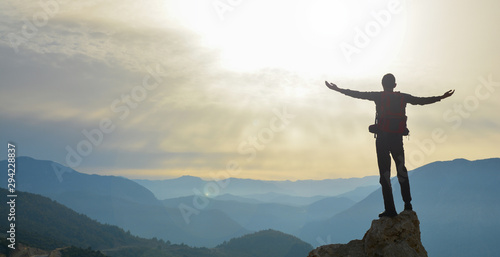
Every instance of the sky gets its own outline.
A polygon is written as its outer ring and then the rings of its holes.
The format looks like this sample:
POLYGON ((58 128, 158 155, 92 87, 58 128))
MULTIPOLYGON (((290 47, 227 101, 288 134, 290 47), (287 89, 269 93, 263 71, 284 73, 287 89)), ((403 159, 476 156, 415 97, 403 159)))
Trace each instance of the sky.
POLYGON ((212 179, 232 177, 271 180, 293 180, 361 177, 378 174, 375 151, 375 140, 367 127, 374 122, 375 107, 373 102, 351 98, 328 89, 324 84, 325 79, 341 87, 362 91, 382 91, 380 80, 385 73, 396 75, 397 90, 417 96, 438 96, 451 89, 457 90, 452 97, 431 105, 407 107, 409 136, 404 139, 407 167, 413 169, 431 162, 464 158, 474 160, 500 156, 500 65, 500 32, 499 0, 470 1, 354 0, 187 0, 134 0, 80 1, 57 0, 18 1, 8 0, 0 3, 0 140, 4 146, 0 152, 7 159, 7 142, 15 144, 18 155, 54 161, 84 173, 123 176, 130 178, 164 179, 188 175, 212 179))

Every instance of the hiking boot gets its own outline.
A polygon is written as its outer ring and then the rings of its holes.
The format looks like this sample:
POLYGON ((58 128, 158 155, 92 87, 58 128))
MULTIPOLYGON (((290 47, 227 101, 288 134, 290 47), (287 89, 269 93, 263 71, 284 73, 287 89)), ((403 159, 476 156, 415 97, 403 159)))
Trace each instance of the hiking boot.
POLYGON ((385 211, 379 214, 379 217, 396 217, 398 215, 396 211, 389 211, 385 210, 385 211))
POLYGON ((412 211, 413 210, 412 205, 411 203, 405 203, 405 205, 404 210, 407 211, 412 211))

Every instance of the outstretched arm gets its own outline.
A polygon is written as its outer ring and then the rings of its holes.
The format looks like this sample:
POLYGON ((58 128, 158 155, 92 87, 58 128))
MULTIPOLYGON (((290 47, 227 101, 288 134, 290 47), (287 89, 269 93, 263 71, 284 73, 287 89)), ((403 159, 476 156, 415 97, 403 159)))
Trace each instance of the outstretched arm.
POLYGON ((416 96, 407 95, 407 102, 414 105, 422 105, 431 104, 439 101, 446 98, 450 97, 456 91, 454 90, 450 90, 441 95, 442 96, 426 97, 414 97, 416 96))
POLYGON ((363 92, 352 90, 339 88, 336 84, 325 81, 326 86, 330 89, 341 93, 354 98, 369 100, 375 101, 375 92, 363 92))

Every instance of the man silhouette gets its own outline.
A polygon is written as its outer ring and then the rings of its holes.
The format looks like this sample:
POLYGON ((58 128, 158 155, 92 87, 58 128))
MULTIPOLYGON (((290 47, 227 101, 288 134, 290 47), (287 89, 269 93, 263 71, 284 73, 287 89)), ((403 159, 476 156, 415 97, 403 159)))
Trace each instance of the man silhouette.
POLYGON ((398 215, 395 208, 390 179, 391 155, 396 165, 397 175, 401 190, 402 197, 405 204, 405 210, 412 210, 410 189, 407 169, 405 166, 403 142, 402 139, 403 135, 408 135, 409 132, 406 126, 406 121, 405 108, 407 103, 415 105, 424 105, 434 103, 451 96, 455 90, 450 90, 440 96, 428 97, 417 97, 407 94, 393 91, 396 85, 395 76, 389 73, 383 76, 382 81, 383 91, 375 92, 362 92, 346 89, 341 89, 337 85, 325 81, 326 86, 333 90, 355 98, 374 101, 376 105, 376 124, 369 127, 370 131, 376 134, 376 145, 377 159, 379 170, 385 210, 378 217, 393 217, 398 215))

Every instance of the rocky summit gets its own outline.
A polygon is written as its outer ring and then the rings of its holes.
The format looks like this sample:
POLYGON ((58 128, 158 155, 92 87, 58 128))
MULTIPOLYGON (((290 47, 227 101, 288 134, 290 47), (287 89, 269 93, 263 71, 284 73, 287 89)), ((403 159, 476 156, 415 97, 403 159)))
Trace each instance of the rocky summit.
POLYGON ((310 252, 308 257, 387 257, 428 257, 427 253, 421 242, 420 229, 420 224, 417 215, 414 211, 404 211, 397 216, 392 218, 388 217, 383 217, 377 220, 373 220, 370 228, 365 234, 362 240, 353 240, 346 244, 333 244, 321 246, 310 252))

